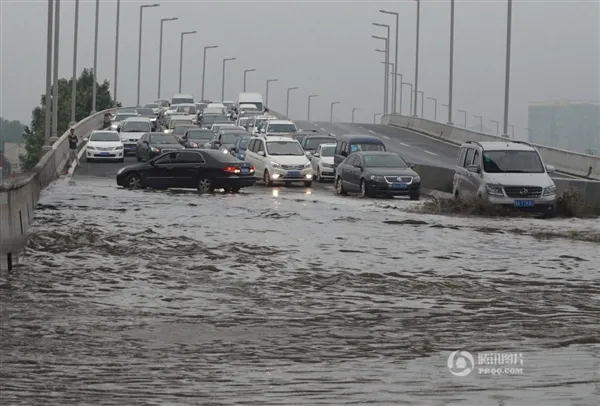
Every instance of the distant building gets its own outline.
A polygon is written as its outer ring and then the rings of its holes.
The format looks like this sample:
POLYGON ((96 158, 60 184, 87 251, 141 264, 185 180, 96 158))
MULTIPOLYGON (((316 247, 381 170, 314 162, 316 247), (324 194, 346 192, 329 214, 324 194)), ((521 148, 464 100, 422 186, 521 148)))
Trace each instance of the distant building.
POLYGON ((10 143, 5 143, 5 148, 3 154, 5 158, 10 165, 12 174, 16 173, 21 172, 20 165, 20 161, 19 156, 26 153, 24 146, 24 144, 10 143))
POLYGON ((533 143, 578 152, 596 155, 600 155, 600 101, 548 101, 530 104, 528 110, 530 134, 529 141, 533 143))
POLYGON ((7 158, 5 157, 3 153, 0 153, 0 168, 2 173, 2 177, 1 175, 0 178, 4 177, 8 177, 11 173, 11 165, 7 158))

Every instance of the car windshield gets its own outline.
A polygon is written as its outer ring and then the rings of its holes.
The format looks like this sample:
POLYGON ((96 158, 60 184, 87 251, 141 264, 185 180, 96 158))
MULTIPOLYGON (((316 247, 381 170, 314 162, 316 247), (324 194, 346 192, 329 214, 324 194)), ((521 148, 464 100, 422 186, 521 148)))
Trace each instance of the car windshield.
POLYGON ((249 143, 250 138, 248 137, 243 139, 242 139, 239 144, 239 149, 247 149, 247 147, 249 143))
POLYGON ((111 142, 116 142, 120 141, 120 137, 118 133, 112 132, 95 132, 90 135, 89 141, 111 142))
POLYGON ((364 155, 363 158, 365 167, 382 168, 395 168, 404 169, 408 168, 408 164, 398 155, 364 155))
POLYGON ((355 152, 364 151, 385 151, 385 147, 381 144, 377 143, 354 143, 350 145, 350 151, 351 153, 355 152))
POLYGON ((222 144, 234 145, 237 141, 239 138, 243 136, 243 134, 233 134, 229 133, 231 134, 222 134, 220 138, 222 144))
POLYGON ((299 143, 303 143, 301 142, 308 136, 305 134, 301 134, 303 135, 295 135, 291 138, 293 138, 299 142, 299 143))
POLYGON ((150 132, 151 130, 151 126, 149 122, 141 121, 126 121, 122 123, 121 132, 150 132))
POLYGON ((545 170, 538 154, 536 151, 523 151, 507 150, 505 151, 488 151, 483 153, 483 159, 484 171, 488 173, 544 173, 545 170))
POLYGON ((137 113, 142 116, 155 116, 155 115, 154 111, 150 108, 140 108, 142 109, 137 109, 137 113))
POLYGON ((267 143, 267 151, 269 155, 277 156, 278 155, 285 155, 300 156, 305 154, 301 147, 297 142, 287 141, 271 141, 267 143))
POLYGON ((152 109, 156 108, 160 108, 159 104, 153 103, 149 104, 147 104, 143 107, 145 108, 149 108, 152 109))
POLYGON ((171 120, 170 123, 170 127, 173 128, 180 126, 188 126, 192 125, 192 121, 190 120, 171 120))
POLYGON ((328 138, 324 137, 325 138, 310 138, 306 140, 305 150, 315 150, 317 149, 319 145, 332 142, 332 138, 328 138))
POLYGON ((197 108, 202 110, 206 108, 209 105, 206 103, 197 103, 196 106, 197 108))
POLYGON ((178 141, 174 136, 170 135, 152 135, 150 138, 150 143, 153 144, 178 144, 178 141))
POLYGON ((194 102, 195 101, 191 98, 175 98, 171 100, 171 105, 186 104, 193 104, 194 102))
POLYGON ((191 115, 192 114, 196 114, 196 107, 194 106, 179 106, 176 111, 186 113, 191 115))
POLYGON ((224 102, 223 105, 227 108, 231 108, 233 107, 235 103, 229 102, 224 102))
POLYGON ((190 127, 188 126, 182 125, 184 126, 181 125, 177 126, 176 126, 173 131, 173 134, 179 134, 183 135, 190 127))
POLYGON ((332 157, 334 156, 335 146, 330 146, 326 147, 322 147, 321 152, 321 156, 324 157, 332 157))
POLYGON ((214 133, 211 131, 189 131, 188 129, 188 138, 193 139, 210 140, 214 137, 214 133))
POLYGON ((297 132, 297 130, 294 124, 269 124, 267 132, 276 133, 290 133, 297 132))
POLYGON ((117 114, 115 118, 115 121, 119 122, 124 120, 128 118, 137 116, 137 114, 128 113, 125 113, 121 114, 117 114))

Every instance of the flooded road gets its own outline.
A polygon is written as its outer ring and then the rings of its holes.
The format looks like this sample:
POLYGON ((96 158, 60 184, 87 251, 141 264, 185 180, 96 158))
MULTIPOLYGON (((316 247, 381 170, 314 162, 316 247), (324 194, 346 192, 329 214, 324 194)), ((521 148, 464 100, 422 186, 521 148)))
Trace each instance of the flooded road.
POLYGON ((525 234, 527 230, 598 230, 597 220, 470 219, 410 213, 403 210, 420 202, 335 197, 330 186, 279 188, 254 187, 236 195, 199 196, 191 191, 129 191, 116 188, 113 178, 91 177, 84 167, 80 176, 58 180, 45 191, 36 214, 36 223, 23 264, 2 280, 0 398, 2 404, 177 405, 399 404, 422 405, 597 405, 600 361, 600 292, 598 244, 562 239, 537 239, 525 234), (476 369, 466 377, 453 376, 446 363, 454 350, 468 350, 476 359, 479 352, 522 353, 522 373, 502 376, 485 375, 476 369))

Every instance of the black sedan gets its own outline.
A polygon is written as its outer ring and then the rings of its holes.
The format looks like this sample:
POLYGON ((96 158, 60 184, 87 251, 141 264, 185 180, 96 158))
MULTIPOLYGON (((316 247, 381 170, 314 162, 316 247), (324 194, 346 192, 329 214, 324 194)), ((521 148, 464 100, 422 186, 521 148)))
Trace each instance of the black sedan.
POLYGON ((184 147, 181 145, 176 137, 170 134, 160 133, 147 133, 142 136, 138 142, 136 150, 136 155, 137 161, 147 161, 155 157, 164 153, 183 149, 184 147))
POLYGON ((147 162, 122 168, 117 175, 117 186, 133 189, 149 187, 156 189, 179 188, 196 188, 201 193, 211 193, 217 188, 236 193, 242 188, 249 187, 255 183, 255 169, 250 164, 241 161, 231 155, 214 150, 182 150, 163 154, 147 162))
POLYGON ((337 194, 344 195, 348 192, 358 192, 364 197, 373 197, 378 195, 393 196, 409 196, 411 200, 419 200, 421 179, 406 161, 397 154, 390 152, 357 152, 350 155, 336 167, 335 182, 335 189, 337 194))
POLYGON ((186 148, 203 148, 204 144, 208 143, 214 138, 215 134, 211 130, 198 128, 191 128, 186 131, 181 139, 181 144, 186 148))

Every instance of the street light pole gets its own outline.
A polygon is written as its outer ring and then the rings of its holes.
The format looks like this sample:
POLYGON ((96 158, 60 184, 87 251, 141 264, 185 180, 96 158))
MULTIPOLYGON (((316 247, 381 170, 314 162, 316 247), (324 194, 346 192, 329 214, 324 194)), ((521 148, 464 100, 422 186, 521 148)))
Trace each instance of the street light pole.
POLYGON ((482 116, 478 115, 473 115, 474 118, 479 118, 480 120, 480 132, 483 133, 483 120, 482 116))
POLYGON ((54 7, 53 0, 48 0, 47 21, 47 38, 46 83, 45 106, 45 128, 44 137, 47 142, 51 136, 51 113, 52 115, 51 104, 52 78, 52 65, 53 43, 53 19, 54 7))
POLYGON ((266 82, 265 102, 265 104, 268 108, 269 104, 268 103, 269 95, 269 84, 273 82, 277 82, 279 80, 277 79, 268 79, 266 82))
MULTIPOLYGON (((398 107, 397 113, 401 115, 402 113, 402 94, 403 94, 402 90, 402 86, 400 86, 399 90, 400 90, 399 94, 398 107)), ((400 83, 402 83, 403 79, 403 74, 397 73, 395 72, 396 68, 394 68, 394 72, 392 72, 392 75, 395 77, 400 77, 400 83)))
POLYGON ((290 87, 292 88, 287 88, 287 92, 286 109, 286 117, 290 118, 289 117, 289 108, 290 92, 291 90, 295 90, 299 88, 297 87, 290 87))
POLYGON ((460 112, 464 114, 464 128, 467 128, 467 112, 464 110, 458 110, 456 111, 460 112))
POLYGON ((356 122, 355 121, 355 112, 356 110, 360 110, 360 108, 353 108, 352 111, 352 123, 356 122))
MULTIPOLYGON (((410 83, 402 81, 401 83, 401 87, 403 85, 408 85, 410 88, 410 95, 409 112, 409 116, 411 116, 413 115, 413 85, 410 83)), ((414 105, 415 106, 416 106, 416 102, 414 105)))
POLYGON ((434 121, 437 121, 437 99, 433 97, 427 97, 427 99, 435 101, 434 102, 434 121))
POLYGON ((504 109, 504 113, 503 132, 504 136, 508 136, 508 131, 509 99, 510 77, 511 48, 511 41, 512 19, 512 0, 508 0, 507 15, 507 27, 506 50, 506 56, 505 79, 505 92, 504 109))
POLYGON ((491 122, 496 124, 496 135, 499 135, 499 121, 495 120, 490 120, 491 122))
MULTIPOLYGON (((390 52, 390 45, 388 39, 384 37, 380 37, 376 35, 372 35, 373 38, 378 39, 385 41, 385 50, 383 50, 385 54, 385 69, 383 73, 383 87, 384 85, 383 94, 383 113, 388 114, 389 87, 390 59, 389 50, 390 52)), ((382 50, 375 50, 381 52, 382 50)))
POLYGON ((246 92, 246 85, 247 73, 249 72, 253 72, 257 70, 255 69, 247 69, 249 70, 244 70, 243 88, 243 92, 246 92))
POLYGON ((207 50, 210 49, 218 48, 218 45, 214 45, 210 46, 205 46, 204 48, 203 61, 202 78, 201 93, 201 99, 205 101, 204 95, 205 83, 206 63, 206 58, 207 50))
POLYGON ((335 102, 331 102, 330 109, 330 122, 333 122, 333 109, 334 105, 339 104, 341 103, 338 101, 335 102))
POLYGON ((117 94, 118 72, 118 60, 119 52, 118 54, 119 46, 120 16, 120 0, 117 0, 116 23, 115 47, 115 56, 114 79, 114 87, 113 96, 114 106, 116 107, 118 102, 117 101, 117 94))
POLYGON ((451 0, 451 12, 450 35, 450 47, 449 70, 449 101, 448 105, 450 106, 448 109, 448 124, 453 126, 452 119, 453 91, 453 71, 454 49, 454 18, 455 4, 455 0, 451 0))
POLYGON ((225 68, 226 66, 226 62, 236 60, 236 58, 225 58, 223 59, 222 72, 222 84, 221 101, 223 101, 225 96, 224 94, 225 92, 225 84, 226 72, 225 68))
POLYGON ((178 20, 177 16, 172 18, 162 18, 160 21, 160 31, 159 48, 159 52, 158 75, 158 82, 157 99, 160 99, 161 95, 161 90, 162 68, 162 56, 163 40, 163 36, 164 22, 178 20))
POLYGON ((76 123, 76 99, 77 77, 77 61, 78 39, 78 30, 79 8, 79 0, 75 0, 75 6, 74 29, 73 57, 73 70, 72 83, 71 106, 71 121, 76 123))
POLYGON ((307 117, 307 121, 310 121, 311 105, 311 99, 315 97, 318 97, 318 95, 314 94, 316 95, 309 95, 308 98, 308 102, 307 117))
POLYGON ((178 92, 181 93, 182 91, 182 78, 183 60, 184 40, 184 36, 194 34, 198 32, 196 31, 186 31, 181 33, 180 44, 180 57, 179 78, 179 83, 178 92))
POLYGON ((415 94, 414 103, 414 115, 417 116, 417 98, 418 84, 419 62, 419 53, 420 21, 420 0, 416 0, 417 4, 417 11, 416 34, 416 44, 415 65, 415 69, 414 90, 415 94))
POLYGON ((137 95, 137 100, 136 105, 140 106, 140 101, 141 79, 141 62, 142 40, 143 14, 144 7, 145 8, 157 7, 161 5, 158 4, 153 4, 149 5, 140 5, 140 12, 139 35, 138 59, 137 95))
POLYGON ((375 113, 373 116, 373 124, 376 124, 376 120, 377 116, 380 116, 384 113, 375 113))
MULTIPOLYGON (((398 67, 398 61, 399 39, 399 13, 382 10, 379 10, 381 13, 393 15, 396 17, 396 28, 395 35, 396 33, 395 42, 395 57, 394 66, 398 67)), ((397 90, 398 90, 397 81, 397 75, 394 75, 393 79, 393 83, 392 98, 393 96, 392 105, 392 113, 396 114, 400 110, 396 110, 397 90)))
POLYGON ((422 91, 418 91, 417 94, 421 94, 421 117, 424 117, 424 98, 425 100, 424 92, 422 91))
POLYGON ((58 75, 59 49, 60 41, 59 43, 60 23, 60 0, 55 0, 54 23, 54 50, 53 59, 54 57, 53 66, 53 89, 52 102, 52 137, 57 137, 58 111, 58 100, 59 94, 58 75))

